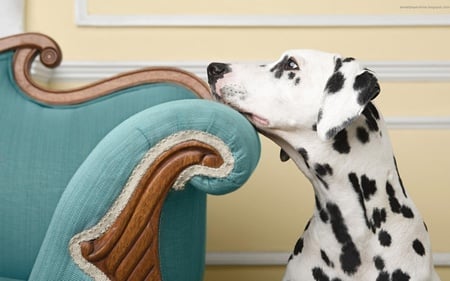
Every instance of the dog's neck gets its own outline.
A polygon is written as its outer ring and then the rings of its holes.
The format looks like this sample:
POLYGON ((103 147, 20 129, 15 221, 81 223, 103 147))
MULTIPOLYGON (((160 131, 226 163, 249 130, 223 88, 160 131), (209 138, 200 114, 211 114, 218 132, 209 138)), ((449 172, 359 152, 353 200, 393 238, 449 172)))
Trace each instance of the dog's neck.
POLYGON ((369 109, 365 111, 359 118, 329 141, 320 140, 314 130, 306 131, 288 132, 281 136, 268 136, 286 152, 310 181, 314 187, 316 203, 315 219, 327 220, 334 205, 338 206, 339 210, 347 224, 361 230, 360 236, 374 233, 376 228, 380 223, 377 219, 387 211, 392 209, 396 212, 404 212, 405 217, 409 217, 413 203, 409 200, 398 173, 397 167, 385 123, 372 104, 369 109), (354 153, 360 157, 353 157, 354 153))

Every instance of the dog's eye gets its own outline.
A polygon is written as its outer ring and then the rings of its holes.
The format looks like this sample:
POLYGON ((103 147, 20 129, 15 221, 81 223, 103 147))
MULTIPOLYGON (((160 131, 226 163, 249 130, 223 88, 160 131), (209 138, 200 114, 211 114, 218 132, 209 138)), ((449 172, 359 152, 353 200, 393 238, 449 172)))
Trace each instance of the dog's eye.
POLYGON ((284 69, 287 70, 299 70, 299 68, 298 64, 295 60, 295 59, 291 57, 291 58, 288 59, 285 64, 284 69))

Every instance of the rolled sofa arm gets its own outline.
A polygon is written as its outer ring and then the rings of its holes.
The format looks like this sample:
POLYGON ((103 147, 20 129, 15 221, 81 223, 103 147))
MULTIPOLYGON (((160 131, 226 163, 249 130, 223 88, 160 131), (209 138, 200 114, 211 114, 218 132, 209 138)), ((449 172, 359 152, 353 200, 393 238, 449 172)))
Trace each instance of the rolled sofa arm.
POLYGON ((169 102, 150 108, 131 117, 111 131, 94 149, 73 177, 62 196, 54 214, 29 280, 125 280, 162 280, 159 256, 160 216, 166 196, 175 189, 183 190, 187 183, 191 189, 212 194, 224 194, 232 191, 243 185, 256 167, 260 154, 260 143, 256 131, 244 117, 235 111, 218 103, 196 99, 169 102))

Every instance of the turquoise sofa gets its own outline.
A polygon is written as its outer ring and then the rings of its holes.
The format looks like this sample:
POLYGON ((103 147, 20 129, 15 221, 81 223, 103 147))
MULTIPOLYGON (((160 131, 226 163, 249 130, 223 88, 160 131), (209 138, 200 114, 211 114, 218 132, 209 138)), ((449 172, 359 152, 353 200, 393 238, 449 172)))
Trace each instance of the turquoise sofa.
POLYGON ((56 43, 46 35, 29 33, 0 39, 0 196, 0 281, 23 280, 43 281, 86 280, 152 280, 175 281, 202 280, 205 260, 206 194, 227 194, 243 185, 256 167, 260 153, 259 136, 244 117, 227 107, 206 99, 209 95, 207 85, 192 74, 173 68, 150 68, 124 74, 77 89, 58 92, 44 89, 31 80, 30 71, 32 61, 38 54, 43 64, 53 68, 61 62, 61 53, 56 43))

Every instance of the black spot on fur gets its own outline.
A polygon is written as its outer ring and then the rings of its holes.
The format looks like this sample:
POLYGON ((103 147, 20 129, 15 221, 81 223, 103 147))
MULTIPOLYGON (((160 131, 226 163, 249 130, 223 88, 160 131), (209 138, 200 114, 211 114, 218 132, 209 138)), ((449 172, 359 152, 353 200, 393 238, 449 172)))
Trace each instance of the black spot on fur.
POLYGON ((296 86, 300 83, 301 79, 302 78, 298 77, 294 80, 294 85, 296 86))
POLYGON ((340 258, 341 267, 344 272, 349 275, 356 273, 358 269, 361 264, 360 254, 355 245, 349 233, 343 217, 341 211, 337 205, 329 202, 326 206, 327 210, 330 215, 330 221, 334 235, 337 240, 342 246, 340 258))
POLYGON ((371 132, 378 132, 379 129, 377 121, 366 107, 366 109, 364 109, 362 113, 366 118, 366 122, 367 126, 371 132))
POLYGON ((415 241, 414 239, 412 246, 414 250, 418 255, 423 256, 425 255, 425 249, 422 243, 423 242, 420 242, 417 238, 415 241))
POLYGON ((378 240, 379 238, 380 245, 387 247, 389 247, 391 245, 392 241, 391 235, 387 232, 385 230, 381 230, 378 235, 378 240))
POLYGON ((348 176, 349 179, 355 192, 357 193, 359 202, 363 211, 364 218, 366 223, 366 225, 369 229, 371 228, 370 225, 369 220, 367 215, 367 211, 364 200, 364 196, 359 182, 358 176, 354 173, 350 173, 348 176))
POLYGON ((386 222, 386 218, 387 216, 386 211, 383 207, 382 209, 375 208, 372 215, 373 225, 376 228, 380 228, 382 223, 385 222, 386 222))
POLYGON ((380 129, 379 128, 377 121, 379 118, 378 112, 375 107, 372 103, 368 103, 362 113, 366 118, 366 123, 369 129, 369 131, 376 132, 380 129))
POLYGON ((285 56, 282 60, 273 66, 270 70, 270 71, 274 73, 274 77, 278 79, 281 78, 284 72, 284 66, 287 62, 289 60, 288 56, 285 56))
POLYGON ((392 281, 406 281, 410 280, 410 276, 406 273, 403 272, 399 269, 397 269, 397 270, 393 272, 392 277, 392 281))
POLYGON ((371 196, 373 196, 376 192, 377 191, 376 182, 375 180, 370 180, 366 175, 362 175, 361 178, 361 184, 363 192, 364 198, 367 200, 369 200, 371 196))
POLYGON ((378 111, 374 105, 374 104, 370 102, 370 103, 367 104, 366 107, 369 111, 372 116, 373 114, 373 116, 376 120, 380 120, 380 115, 378 111))
POLYGON ((388 181, 386 184, 386 191, 389 197, 389 201, 391 209, 392 212, 396 213, 400 213, 401 207, 401 206, 398 200, 395 196, 395 191, 392 186, 388 181))
POLYGON ((332 175, 333 173, 333 171, 330 165, 328 164, 316 164, 315 166, 315 170, 317 174, 321 176, 332 175))
POLYGON ((350 151, 350 146, 348 142, 347 130, 345 128, 335 135, 333 144, 333 148, 337 151, 342 154, 348 154, 350 151))
POLYGON ((374 263, 377 270, 381 271, 385 268, 385 264, 383 259, 379 256, 375 256, 374 259, 374 263))
POLYGON ((356 130, 358 140, 362 143, 364 144, 368 142, 369 140, 369 134, 366 129, 362 127, 358 127, 356 130))
POLYGON ((303 238, 299 238, 294 248, 293 254, 296 255, 300 254, 302 251, 304 246, 304 242, 303 238))
POLYGON ((357 272, 357 270, 361 263, 360 254, 356 247, 354 243, 349 243, 344 245, 342 249, 342 253, 340 259, 342 270, 349 275, 351 275, 357 272))
POLYGON ((345 224, 344 219, 341 212, 339 207, 336 204, 332 203, 327 203, 326 207, 331 217, 331 224, 333 232, 336 238, 339 243, 344 244, 352 242, 351 236, 348 232, 348 228, 345 224))
POLYGON ((300 148, 297 150, 300 155, 301 155, 304 160, 305 164, 307 168, 310 168, 310 166, 308 162, 309 158, 308 153, 304 148, 300 148))
POLYGON ((359 92, 358 94, 358 98, 357 100, 360 105, 364 105, 374 98, 379 94, 380 90, 380 88, 377 79, 373 74, 368 71, 366 71, 356 77, 353 86, 354 90, 359 92))
POLYGON ((325 89, 328 94, 333 94, 341 90, 343 87, 345 81, 345 77, 344 76, 341 72, 337 71, 331 76, 327 82, 325 89))
POLYGON ((324 250, 322 250, 320 251, 322 260, 326 263, 326 265, 333 268, 334 266, 333 262, 331 262, 328 256, 324 250))
POLYGON ((382 272, 380 272, 376 280, 377 281, 389 281, 390 277, 388 272, 384 271, 382 272))
POLYGON ((414 218, 414 214, 410 208, 404 205, 402 206, 401 207, 401 211, 402 215, 406 218, 414 218))
POLYGON ((341 68, 343 63, 342 64, 342 60, 341 58, 337 58, 335 61, 335 65, 334 72, 336 72, 341 68))
POLYGON ((312 129, 313 131, 317 131, 317 124, 313 124, 312 129))
POLYGON ((348 57, 344 59, 343 62, 346 63, 356 60, 352 57, 348 57))
POLYGON ((315 281, 330 281, 329 277, 325 274, 321 268, 317 267, 316 267, 312 269, 312 274, 315 281))
POLYGON ((322 120, 323 116, 323 110, 321 109, 319 109, 317 121, 320 122, 322 120))
POLYGON ((388 181, 386 184, 386 191, 389 197, 394 197, 395 195, 395 191, 392 186, 388 181))
POLYGON ((288 75, 288 79, 290 80, 294 79, 296 74, 293 72, 289 72, 288 75))
POLYGON ((320 165, 322 164, 316 164, 315 167, 316 176, 325 188, 328 189, 328 184, 323 178, 323 177, 328 175, 332 175, 333 172, 331 166, 328 164, 320 165))
POLYGON ((405 205, 401 205, 395 195, 395 191, 391 184, 388 181, 386 184, 386 191, 389 197, 389 201, 392 212, 399 214, 401 213, 405 218, 414 218, 414 214, 411 209, 407 206, 405 205))
POLYGON ((401 209, 401 206, 397 198, 393 197, 391 197, 390 196, 389 201, 391 207, 391 211, 395 213, 400 213, 401 209))
POLYGON ((323 209, 322 210, 321 209, 319 213, 321 220, 325 223, 327 223, 329 219, 328 213, 323 209))

